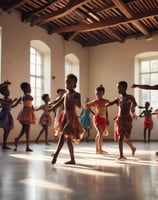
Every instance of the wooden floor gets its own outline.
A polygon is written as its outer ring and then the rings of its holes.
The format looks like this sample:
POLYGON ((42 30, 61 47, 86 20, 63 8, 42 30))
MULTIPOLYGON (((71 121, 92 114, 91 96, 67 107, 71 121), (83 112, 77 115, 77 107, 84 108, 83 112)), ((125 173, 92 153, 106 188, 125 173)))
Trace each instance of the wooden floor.
POLYGON ((52 143, 48 146, 44 144, 30 144, 34 151, 32 152, 25 152, 25 144, 20 144, 17 152, 12 151, 1 151, 0 156, 0 200, 158 200, 158 161, 154 151, 158 150, 158 142, 151 142, 150 144, 141 142, 133 142, 137 149, 136 154, 133 158, 128 146, 124 144, 124 152, 127 158, 125 161, 117 161, 118 153, 118 147, 117 143, 104 141, 104 150, 108 151, 108 155, 101 155, 95 154, 95 146, 94 142, 87 143, 83 142, 75 146, 76 165, 65 165, 64 162, 69 160, 69 156, 66 144, 62 150, 55 165, 51 165, 51 154, 56 150, 56 144, 52 143))

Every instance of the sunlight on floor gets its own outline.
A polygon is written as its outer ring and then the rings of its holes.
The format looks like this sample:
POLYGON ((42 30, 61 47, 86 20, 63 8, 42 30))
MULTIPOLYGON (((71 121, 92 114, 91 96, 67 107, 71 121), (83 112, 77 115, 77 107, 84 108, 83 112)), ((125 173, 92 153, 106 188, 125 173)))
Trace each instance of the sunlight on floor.
POLYGON ((69 190, 71 189, 64 187, 66 186, 61 185, 46 181, 37 179, 30 178, 32 179, 24 179, 19 181, 19 183, 30 185, 36 187, 38 187, 36 186, 48 189, 53 189, 62 191, 70 193, 74 192, 72 191, 74 190, 69 190))

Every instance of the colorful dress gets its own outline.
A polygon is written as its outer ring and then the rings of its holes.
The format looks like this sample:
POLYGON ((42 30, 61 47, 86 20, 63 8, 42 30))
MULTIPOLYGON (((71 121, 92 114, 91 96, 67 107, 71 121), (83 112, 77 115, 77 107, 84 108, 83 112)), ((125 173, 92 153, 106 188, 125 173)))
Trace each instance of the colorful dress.
POLYGON ((149 118, 145 117, 144 120, 144 128, 146 128, 152 130, 153 128, 153 124, 154 126, 152 118, 149 118))
POLYGON ((91 119, 89 115, 90 113, 90 111, 86 109, 83 109, 82 112, 80 119, 81 126, 86 129, 90 129, 92 126, 91 119))
POLYGON ((14 123, 13 118, 10 112, 11 108, 11 104, 12 105, 9 101, 8 103, 6 102, 2 103, 1 102, 1 106, 2 108, 0 112, 0 128, 5 128, 3 129, 9 130, 13 128, 14 127, 14 123))
POLYGON ((117 141, 118 141, 118 140, 120 136, 121 135, 126 136, 124 137, 129 138, 131 133, 132 127, 132 120, 133 122, 131 115, 127 115, 129 116, 117 116, 116 120, 115 118, 114 129, 114 140, 117 141))
POLYGON ((104 105, 109 102, 107 99, 102 99, 100 100, 96 99, 92 101, 87 103, 86 105, 85 103, 85 108, 90 109, 88 108, 95 107, 96 111, 96 115, 93 116, 93 123, 95 128, 100 127, 102 128, 102 134, 104 135, 106 131, 106 126, 107 122, 106 115, 107 111, 107 107, 104 105))
POLYGON ((19 120, 21 124, 25 124, 29 125, 31 124, 35 124, 36 119, 33 108, 32 104, 32 100, 24 100, 23 98, 25 97, 22 97, 23 105, 23 107, 19 113, 17 119, 18 120, 19 120))
POLYGON ((71 111, 67 111, 65 112, 64 110, 61 126, 62 132, 66 138, 69 137, 71 137, 72 141, 76 143, 80 143, 78 142, 83 138, 84 134, 84 131, 79 121, 78 117, 76 113, 77 112, 73 110, 71 111))
POLYGON ((39 121, 39 124, 44 125, 46 125, 51 126, 52 122, 52 121, 49 110, 50 108, 49 104, 43 104, 45 105, 41 105, 39 109, 42 110, 43 110, 42 116, 41 114, 39 121))
POLYGON ((54 128, 55 132, 54 135, 57 136, 58 136, 61 131, 61 128, 60 128, 62 121, 64 110, 64 104, 63 104, 57 108, 55 115, 54 124, 54 128))

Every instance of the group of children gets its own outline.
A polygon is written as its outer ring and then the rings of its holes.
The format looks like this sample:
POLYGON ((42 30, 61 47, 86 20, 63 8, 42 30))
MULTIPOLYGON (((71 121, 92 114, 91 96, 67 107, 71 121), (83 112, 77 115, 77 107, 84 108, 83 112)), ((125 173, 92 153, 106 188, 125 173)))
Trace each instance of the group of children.
MULTIPOLYGON (((114 104, 118 106, 118 112, 115 118, 115 140, 118 140, 119 148, 119 156, 118 160, 125 160, 126 158, 123 152, 123 142, 127 143, 131 149, 132 155, 134 156, 136 149, 130 140, 130 136, 132 127, 132 120, 136 117, 135 108, 137 105, 136 101, 133 95, 129 95, 126 91, 128 86, 126 81, 120 81, 117 86, 119 96, 111 102, 104 98, 105 88, 101 85, 95 89, 96 98, 91 101, 87 98, 85 103, 79 120, 76 110, 76 107, 81 108, 81 97, 80 93, 76 92, 75 89, 77 82, 77 77, 73 74, 68 74, 66 80, 66 90, 62 90, 58 91, 59 95, 54 101, 50 103, 50 99, 48 94, 44 94, 42 98, 45 104, 40 106, 39 108, 34 109, 32 103, 33 99, 31 95, 31 87, 29 83, 25 82, 21 83, 21 90, 23 91, 23 95, 18 99, 13 100, 9 98, 10 93, 8 87, 12 83, 6 81, 0 85, 0 93, 5 97, 0 100, 1 107, 0 118, 0 126, 4 131, 3 144, 2 149, 11 149, 7 145, 7 139, 10 131, 13 127, 13 119, 10 110, 22 102, 23 104, 23 108, 19 113, 17 118, 21 124, 21 131, 15 139, 15 151, 17 150, 18 142, 21 137, 25 134, 26 136, 26 151, 33 151, 29 146, 30 130, 30 125, 35 123, 36 118, 35 117, 34 111, 43 110, 42 114, 39 121, 42 127, 36 139, 36 143, 38 143, 39 139, 43 132, 45 132, 45 141, 48 145, 48 127, 51 123, 50 111, 54 111, 56 114, 56 120, 55 130, 60 133, 56 151, 53 155, 52 164, 56 163, 59 154, 66 140, 70 155, 70 161, 66 162, 66 164, 75 164, 75 160, 73 143, 78 144, 83 138, 86 130, 89 138, 89 130, 91 127, 91 123, 89 117, 89 113, 93 113, 93 124, 97 132, 95 139, 96 149, 96 154, 106 154, 107 152, 102 149, 103 137, 109 124, 108 113, 108 107, 114 105, 114 104), (56 109, 60 107, 60 116, 56 109), (90 109, 93 107, 95 108, 95 113, 90 109)), ((143 111, 140 116, 147 115, 147 111, 143 111)), ((134 85, 131 87, 141 87, 140 85, 134 85)), ((145 106, 148 108, 149 104, 145 106)))

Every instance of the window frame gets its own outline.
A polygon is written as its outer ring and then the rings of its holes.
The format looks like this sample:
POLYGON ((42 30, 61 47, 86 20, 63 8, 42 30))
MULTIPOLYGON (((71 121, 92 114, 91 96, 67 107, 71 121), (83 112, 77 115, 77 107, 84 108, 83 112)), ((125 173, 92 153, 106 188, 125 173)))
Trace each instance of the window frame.
MULTIPOLYGON (((157 75, 158 77, 158 68, 157 71, 152 71, 152 61, 157 61, 158 64, 158 55, 156 56, 149 56, 141 58, 138 59, 138 67, 139 79, 139 84, 154 85, 158 84, 158 82, 157 82, 153 79, 153 75, 157 75), (145 72, 146 71, 142 71, 142 62, 149 62, 149 67, 148 65, 149 70, 145 72), (148 75, 148 81, 142 78, 146 76, 147 77, 148 75)), ((157 90, 143 90, 143 89, 138 91, 139 100, 139 104, 140 106, 144 106, 146 101, 150 102, 151 106, 155 110, 157 108, 158 108, 157 100, 158 92, 157 90)))
POLYGON ((44 75, 43 77, 44 71, 44 56, 42 52, 36 48, 34 47, 30 47, 30 82, 31 84, 32 93, 33 99, 34 97, 33 104, 35 106, 40 106, 42 102, 41 97, 44 92, 44 75), (34 72, 35 71, 33 75, 31 72, 31 67, 33 64, 35 68, 34 72), (32 59, 31 58, 33 56, 35 57, 34 63, 32 63, 32 59), (33 49, 35 52, 36 53, 31 52, 33 49), (31 54, 35 54, 33 55, 31 55, 31 54), (33 84, 32 84, 33 82, 35 83, 33 84), (41 62, 38 61, 40 60, 41 62), (34 81, 33 80, 34 78, 34 81))

